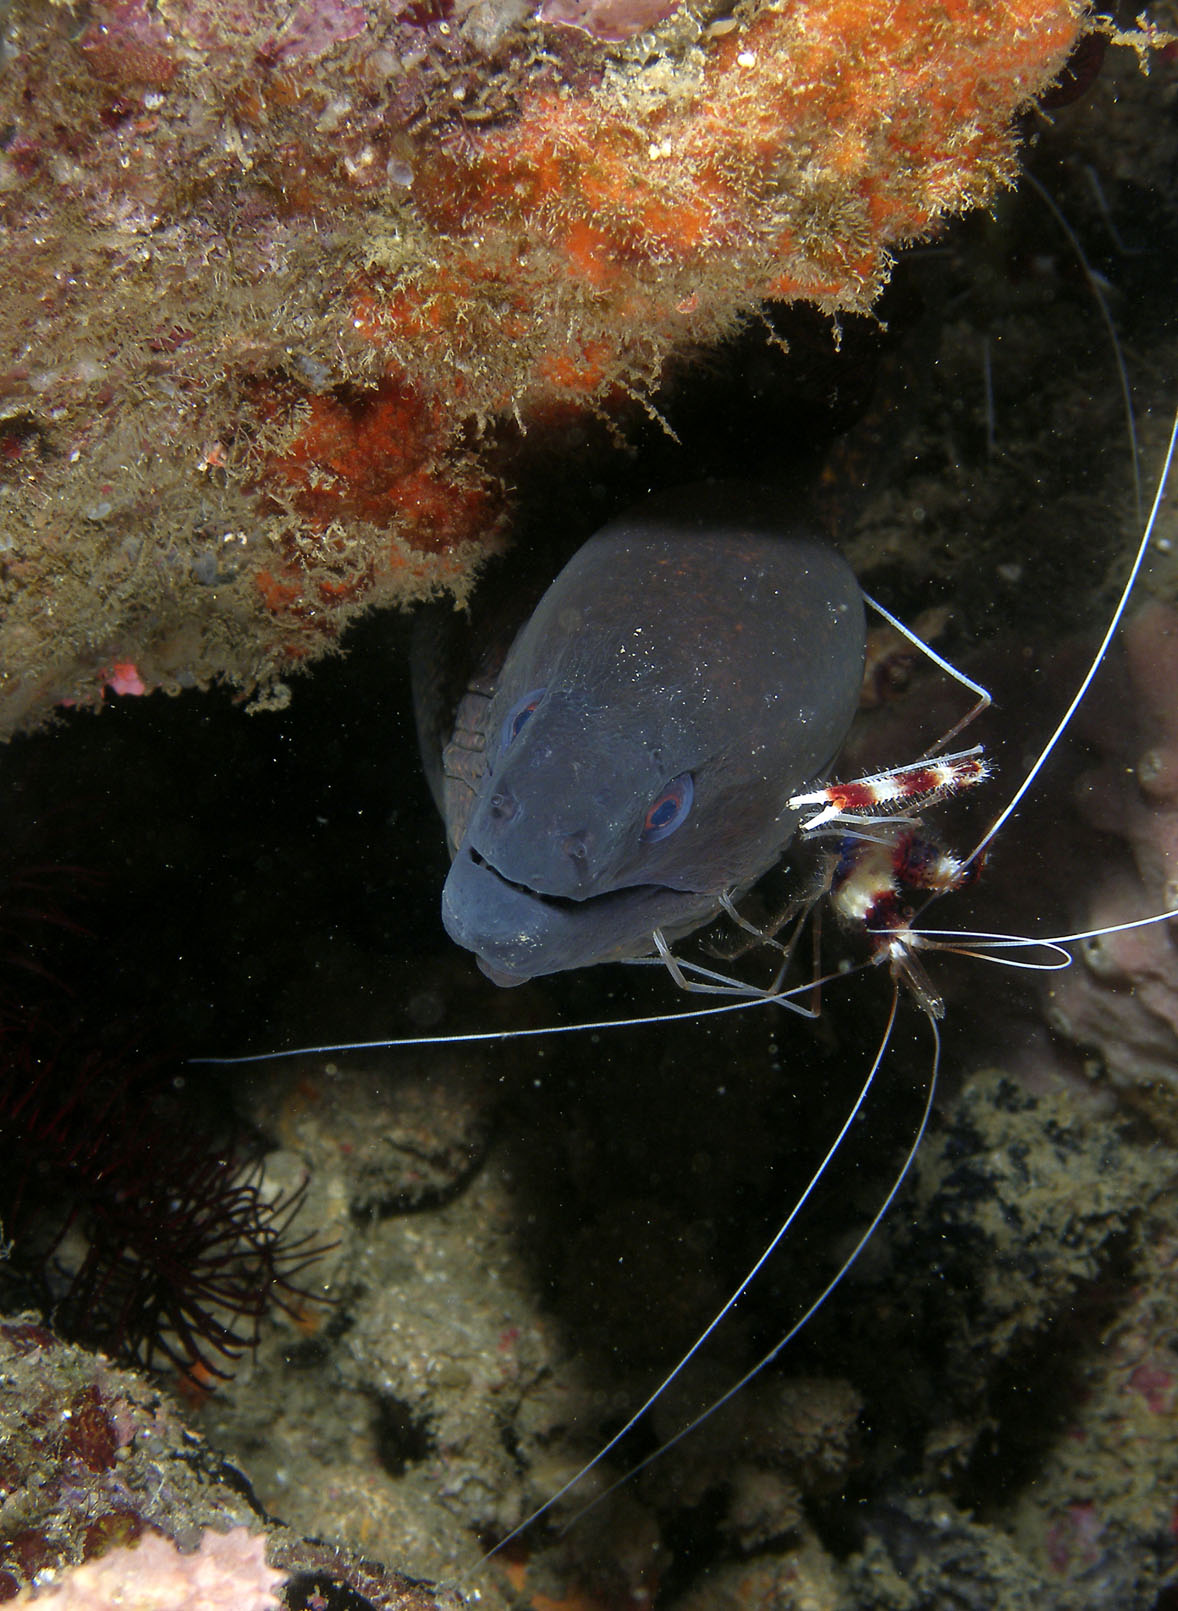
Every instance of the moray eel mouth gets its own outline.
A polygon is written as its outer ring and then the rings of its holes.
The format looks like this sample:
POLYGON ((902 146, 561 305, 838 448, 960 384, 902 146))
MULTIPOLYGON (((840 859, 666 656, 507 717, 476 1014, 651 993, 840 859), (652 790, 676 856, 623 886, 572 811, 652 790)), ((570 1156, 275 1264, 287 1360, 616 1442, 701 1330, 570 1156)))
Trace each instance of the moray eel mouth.
POLYGON ((607 899, 616 892, 610 892, 604 896, 573 897, 548 894, 512 879, 503 874, 489 861, 470 846, 466 851, 477 868, 481 869, 506 887, 522 895, 549 905, 572 911, 583 905, 585 900, 596 900, 607 899))
POLYGON ((481 970, 496 984, 511 985, 583 964, 587 935, 592 935, 594 960, 611 960, 654 953, 653 930, 658 927, 674 937, 695 928, 715 915, 719 903, 711 893, 683 892, 658 884, 638 884, 575 897, 548 894, 504 877, 472 845, 461 846, 447 877, 442 902, 443 923, 452 940, 475 953, 481 970))

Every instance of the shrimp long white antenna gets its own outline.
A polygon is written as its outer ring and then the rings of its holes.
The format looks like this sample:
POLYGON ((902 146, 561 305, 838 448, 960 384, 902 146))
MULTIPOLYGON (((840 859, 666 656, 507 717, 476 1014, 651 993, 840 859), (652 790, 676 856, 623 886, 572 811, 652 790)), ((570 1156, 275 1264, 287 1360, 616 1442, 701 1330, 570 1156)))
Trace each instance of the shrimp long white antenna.
MULTIPOLYGON (((630 1418, 597 1453, 539 1507, 481 1558, 480 1567, 542 1517, 608 1456, 626 1435, 671 1386, 744 1295, 788 1233, 834 1159, 867 1098, 891 1040, 900 994, 894 989, 890 1013, 870 1069, 834 1140, 786 1217, 764 1249, 711 1321, 630 1418)), ((863 1238, 830 1284, 788 1335, 795 1336, 839 1283, 887 1210, 916 1151, 914 1146, 902 1172, 863 1238)), ((786 1345, 788 1337, 759 1365, 662 1450, 670 1448, 743 1386, 786 1345)), ((927 1107, 917 1141, 923 1134, 928 1115, 927 1107)))
POLYGON ((919 928, 910 931, 912 941, 926 948, 956 954, 974 956, 1001 966, 1044 972, 1062 971, 1073 964, 1074 958, 1066 948, 1070 945, 1152 926, 1178 917, 1177 907, 1141 918, 1069 934, 1045 937, 1023 936, 981 931, 962 931, 919 928), (1004 950, 1020 950, 1043 949, 1052 954, 1049 961, 1020 961, 993 953, 1004 950))
MULTIPOLYGON (((780 1005, 808 1017, 815 1016, 809 1008, 800 1005, 796 998, 860 970, 843 968, 789 989, 769 991, 747 986, 741 998, 720 1004, 690 1008, 679 1011, 593 1021, 402 1037, 390 1037, 351 1042, 301 1046, 230 1057, 206 1055, 187 1058, 189 1065, 234 1066, 267 1062, 291 1057, 374 1050, 500 1042, 568 1034, 583 1034, 615 1029, 639 1028, 702 1019, 769 1005, 780 1005)), ((663 966, 660 957, 626 960, 663 966)))
MULTIPOLYGON (((1063 943, 1054 939, 977 931, 913 929, 906 934, 906 942, 915 948, 978 958, 1002 966, 1042 972, 1064 971, 1072 965, 1074 959, 1063 943), (993 954, 1001 950, 1041 949, 1048 953, 1047 959, 1023 961, 993 954)), ((886 934, 884 930, 868 930, 874 934, 886 934)))
POLYGON ((1057 725, 1011 799, 962 863, 967 868, 978 859, 1016 810, 1067 730, 1098 672, 1125 613, 1150 546, 1166 491, 1178 441, 1178 412, 1176 412, 1149 516, 1127 578, 1101 641, 1080 684, 1057 725))
POLYGON ((234 1057, 202 1056, 187 1059, 188 1063, 223 1066, 259 1063, 291 1057, 374 1050, 496 1042, 575 1033, 582 1034, 618 1028, 637 1028, 720 1015, 764 1004, 765 998, 759 996, 722 1004, 654 1015, 571 1023, 404 1037, 393 1037, 352 1042, 295 1047, 234 1057))
MULTIPOLYGON (((940 1061, 941 1047, 940 1032, 935 1018, 928 1013, 928 1021, 934 1038, 934 1053, 925 1102, 919 1125, 901 1166, 882 1202, 856 1244, 819 1295, 783 1337, 737 1381, 666 1442, 638 1463, 569 1520, 570 1528, 611 1494, 689 1436, 734 1398, 752 1381, 775 1361, 822 1307, 847 1275, 889 1211, 909 1172, 923 1141, 934 1105, 940 1061)), ((891 1034, 899 999, 899 987, 893 990, 892 1006, 886 1029, 871 1072, 873 1077, 891 1034)), ((654 1400, 656 1393, 601 1454, 607 1453, 654 1400)), ((755 1268, 759 1268, 776 1246, 792 1221, 787 1220, 755 1268)), ((694 1347, 663 1385, 669 1383, 695 1351, 694 1347)), ((721 1313, 726 1312, 746 1288, 750 1276, 721 1313)), ((849 1126, 866 1092, 866 1086, 847 1121, 849 1126)), ((846 1124, 840 1134, 840 1140, 846 1129, 846 1124)), ((807 1191, 815 1185, 816 1177, 807 1191)), ((561 1492, 572 1486, 572 1481, 561 1492)))

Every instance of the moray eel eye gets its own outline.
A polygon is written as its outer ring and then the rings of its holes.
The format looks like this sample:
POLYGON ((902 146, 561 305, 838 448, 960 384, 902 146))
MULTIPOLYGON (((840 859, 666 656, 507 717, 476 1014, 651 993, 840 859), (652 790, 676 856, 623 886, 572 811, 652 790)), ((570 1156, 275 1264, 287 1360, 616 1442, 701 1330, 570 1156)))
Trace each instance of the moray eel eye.
POLYGON ((651 803, 646 812, 640 838, 643 843, 653 843, 666 838, 679 828, 690 812, 694 793, 692 773, 683 773, 669 783, 651 803))
POLYGON ((519 734, 546 694, 546 689, 542 688, 528 693, 518 700, 503 722, 500 740, 500 752, 505 751, 519 734))

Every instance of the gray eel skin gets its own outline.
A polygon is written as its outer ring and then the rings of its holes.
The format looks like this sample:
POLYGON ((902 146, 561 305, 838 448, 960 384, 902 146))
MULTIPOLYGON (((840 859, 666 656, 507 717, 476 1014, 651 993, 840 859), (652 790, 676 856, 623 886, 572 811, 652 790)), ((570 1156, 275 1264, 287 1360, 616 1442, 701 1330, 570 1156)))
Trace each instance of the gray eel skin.
POLYGON ((443 758, 441 797, 454 857, 441 904, 450 938, 475 953, 485 974, 498 984, 653 952, 653 928, 673 941, 715 917, 722 893, 744 890, 779 860, 800 817, 785 801, 827 774, 857 709, 864 655, 863 598, 851 570, 833 548, 780 515, 781 497, 713 483, 657 497, 611 522, 583 545, 555 580, 513 642, 496 680, 471 684, 443 758))

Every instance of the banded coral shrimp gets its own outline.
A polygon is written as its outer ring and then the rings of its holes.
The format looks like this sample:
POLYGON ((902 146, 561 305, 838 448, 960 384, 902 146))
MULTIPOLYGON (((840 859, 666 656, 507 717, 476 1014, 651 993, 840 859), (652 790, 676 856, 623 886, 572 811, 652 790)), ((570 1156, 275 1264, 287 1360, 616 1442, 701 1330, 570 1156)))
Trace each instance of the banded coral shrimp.
MULTIPOLYGON (((1074 1112, 1075 1100, 1046 1094, 1035 1104, 1016 1088, 996 1079, 973 1081, 954 1117, 923 1153, 917 1201, 851 1288, 802 1335, 797 1376, 774 1376, 745 1398, 735 1433, 705 1433, 608 1516, 574 1533, 570 1544, 605 1598, 643 1582, 618 1562, 642 1554, 662 1567, 663 1593, 673 1598, 706 1552, 716 1557, 709 1593, 750 1572, 754 1595, 811 1593, 821 1603, 888 1604, 878 1581, 901 1568, 931 1584, 956 1570, 997 1603, 1051 1604, 1059 1586, 991 1520, 1001 1510, 999 1470, 1020 1495, 1032 1460, 1044 1461, 1048 1433, 1023 1439, 1010 1411, 1027 1389, 1059 1414, 1077 1371, 1074 1339, 1053 1398, 1047 1352, 1062 1341, 1060 1316, 1071 1304, 1081 1343, 1105 1322, 1097 1276, 1119 1292, 1135 1211, 1153 1190, 1140 1154, 1074 1112), (847 1508, 866 1511, 862 1536, 848 1539, 847 1508), (835 1560, 839 1538, 853 1561, 849 1588, 835 1560), (858 1391, 873 1423, 855 1430, 858 1391), (972 1524, 963 1511, 976 1502, 989 1514, 972 1524), (788 1456, 765 1446, 785 1438, 788 1456), (1076 1203, 1077 1183, 1093 1201, 1076 1203)), ((777 1056, 791 1061, 784 1080, 764 1055, 764 1029, 744 1030, 735 1063, 711 1061, 716 1028, 610 1054, 608 1043, 545 1058, 548 1112, 564 1133, 544 1131, 552 1172, 522 1182, 521 1145, 460 1204, 398 1239, 405 1291, 366 1298, 347 1346, 386 1387, 387 1443, 402 1465, 495 1540, 488 1487, 523 1468, 538 1500, 568 1475, 567 1429, 587 1455, 600 1422, 618 1424, 641 1399, 629 1386, 665 1367, 676 1301, 706 1309, 718 1267, 756 1239, 687 1205, 682 1177, 701 1176, 714 1200, 730 1192, 746 1218, 792 1194, 770 1131, 786 1131, 800 1150, 831 1140, 830 1112, 848 1110, 832 1061, 860 1084, 879 1030, 875 1015, 860 1044, 832 989, 820 1035, 840 1038, 836 1058, 805 1057, 775 1025, 777 1056), (539 1267, 570 1332, 616 1372, 603 1405, 561 1341, 545 1350, 500 1229, 511 1195, 548 1254, 539 1267), (471 1399, 511 1406, 512 1448, 494 1446, 502 1418, 462 1414, 424 1381, 432 1369, 464 1377, 471 1399), (720 1142, 691 1128, 688 1108, 716 1115, 740 1102, 746 1115, 720 1142), (586 1126, 581 1105, 593 1083, 611 1117, 611 1151, 586 1126), (659 1089, 674 1088, 674 1111, 639 1090, 636 1062, 661 1058, 659 1089), (579 1186, 602 1210, 577 1232, 562 1214, 563 1199, 579 1186), (824 1081, 821 1117, 801 1111, 806 1080, 824 1081), (471 1263, 493 1297, 471 1292, 471 1263), (612 1364, 622 1338, 630 1359, 612 1364), (690 1138, 676 1157, 677 1131, 690 1138)), ((897 1035, 889 1095, 905 1085, 904 1112, 873 1117, 859 1157, 842 1153, 841 1203, 825 1200, 810 1239, 794 1243, 796 1277, 777 1271, 743 1326, 775 1342, 782 1313, 800 1314, 874 1212, 911 1136, 929 1057, 919 1013, 910 1028, 922 1037, 911 1060, 897 1035)), ((1092 1513, 1066 1509, 1054 1551, 1087 1545, 1092 1513)), ((659 1433, 681 1422, 682 1404, 664 1407, 659 1433)), ((324 1093, 353 1089, 339 1071, 321 1082, 324 1093)), ((1159 1393, 1147 1351, 1146 1392, 1159 1393)))

